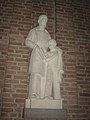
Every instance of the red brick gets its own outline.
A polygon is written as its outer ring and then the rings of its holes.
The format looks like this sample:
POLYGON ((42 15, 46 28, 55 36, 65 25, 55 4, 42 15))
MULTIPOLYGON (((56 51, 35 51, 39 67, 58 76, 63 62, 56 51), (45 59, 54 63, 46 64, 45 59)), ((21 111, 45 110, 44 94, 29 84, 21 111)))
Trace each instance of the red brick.
POLYGON ((10 107, 11 108, 7 107, 9 108, 4 107, 6 108, 3 107, 2 111, 7 112, 12 112, 14 110, 10 107))
POLYGON ((15 93, 14 94, 13 92, 12 97, 17 98, 26 98, 26 94, 25 94, 21 93, 23 94, 19 93, 21 94, 15 93))
POLYGON ((24 103, 25 101, 25 99, 15 99, 15 102, 18 103, 24 103))
POLYGON ((22 115, 22 109, 24 108, 25 100, 27 96, 28 91, 27 93, 29 82, 29 77, 28 68, 29 60, 29 56, 31 52, 31 49, 28 49, 25 45, 25 40, 30 29, 35 27, 36 25, 37 27, 37 20, 39 15, 42 14, 46 14, 49 18, 48 25, 47 23, 47 28, 53 39, 54 27, 55 27, 56 38, 57 43, 59 48, 60 47, 63 51, 64 67, 65 72, 63 76, 63 80, 61 84, 61 94, 63 97, 65 101, 63 103, 64 108, 67 109, 68 115, 68 120, 89 120, 89 110, 90 98, 89 100, 90 88, 89 82, 90 80, 90 61, 89 59, 90 53, 89 47, 90 49, 89 41, 90 37, 89 32, 89 7, 88 0, 84 1, 74 1, 56 0, 56 7, 55 5, 56 16, 55 21, 56 19, 56 26, 55 26, 54 25, 54 8, 53 1, 48 1, 50 0, 45 1, 41 0, 42 1, 24 1, 18 0, 12 1, 9 0, 5 1, 1 1, 0 3, 1 9, 0 13, 1 17, 0 20, 2 25, 0 27, 1 27, 0 34, 0 49, 3 54, 4 57, 0 58, 0 73, 1 71, 0 78, 0 90, 3 97, 2 100, 0 97, 0 106, 2 102, 4 107, 2 115, 2 120, 23 120, 22 115))

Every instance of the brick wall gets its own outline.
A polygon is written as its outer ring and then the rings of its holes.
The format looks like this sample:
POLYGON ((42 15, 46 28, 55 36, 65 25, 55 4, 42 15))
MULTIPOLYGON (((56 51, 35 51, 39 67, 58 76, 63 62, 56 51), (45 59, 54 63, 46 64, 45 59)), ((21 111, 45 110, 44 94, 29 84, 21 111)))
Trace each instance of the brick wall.
POLYGON ((77 81, 76 64, 76 43, 74 35, 74 25, 73 20, 74 14, 73 16, 74 12, 73 3, 70 1, 66 1, 68 2, 61 0, 61 2, 58 0, 56 2, 56 11, 57 15, 56 20, 56 37, 58 44, 62 49, 63 50, 64 66, 64 72, 65 70, 64 79, 62 85, 62 94, 65 100, 64 103, 65 101, 64 106, 65 109, 66 107, 68 114, 68 120, 74 120, 77 113, 78 108, 76 107, 78 107, 77 102, 78 102, 77 95, 78 94, 77 91, 77 81))
POLYGON ((68 114, 68 119, 71 120, 89 120, 90 118, 89 111, 90 113, 90 84, 89 77, 90 79, 90 66, 89 68, 90 63, 89 54, 90 56, 89 44, 90 46, 89 37, 90 39, 89 30, 89 6, 88 2, 90 1, 86 1, 80 0, 81 1, 76 0, 72 2, 71 0, 66 1, 60 0, 62 1, 56 0, 56 15, 57 13, 56 22, 56 34, 58 45, 60 45, 63 50, 64 54, 64 61, 65 73, 64 80, 62 84, 63 93, 62 91, 62 93, 65 99, 65 102, 64 107, 67 108, 68 114))
MULTIPOLYGON (((47 29, 53 38, 54 28, 54 1, 52 0, 45 0, 47 1, 39 0, 1 0, 0 3, 0 10, 1 8, 0 15, 1 15, 0 20, 1 23, 0 28, 0 49, 2 54, 0 54, 0 90, 1 94, 0 99, 0 108, 3 104, 1 115, 2 120, 23 120, 23 110, 25 102, 26 97, 27 98, 29 80, 28 82, 28 63, 29 59, 30 51, 25 45, 25 39, 30 29, 35 27, 36 25, 37 27, 37 20, 39 15, 41 14, 45 14, 47 15, 49 19, 47 27, 47 29)), ((68 116, 68 120, 89 120, 90 118, 89 114, 90 110, 90 80, 89 82, 90 74, 90 66, 89 68, 90 63, 89 54, 90 56, 89 43, 90 45, 89 38, 90 38, 89 31, 89 0, 74 0, 76 1, 68 0, 56 0, 56 10, 55 8, 56 14, 56 40, 58 44, 59 47, 62 48, 63 52, 64 68, 65 72, 63 81, 61 85, 61 92, 64 99, 63 106, 63 108, 67 109, 68 116)))
POLYGON ((0 1, 0 117, 1 115, 1 110, 3 102, 2 103, 4 92, 3 94, 5 80, 6 68, 6 63, 7 53, 9 40, 8 36, 10 27, 8 21, 8 16, 5 15, 7 14, 6 11, 5 4, 1 2, 3 1, 0 1))
POLYGON ((76 43, 76 64, 77 80, 77 84, 78 100, 78 111, 79 111, 76 116, 73 117, 77 118, 78 116, 78 118, 84 120, 82 119, 89 120, 90 118, 90 47, 89 49, 90 43, 90 30, 89 32, 90 28, 89 29, 90 21, 89 17, 90 13, 90 6, 89 1, 80 1, 80 3, 79 1, 77 5, 77 2, 74 2, 74 35, 76 43))

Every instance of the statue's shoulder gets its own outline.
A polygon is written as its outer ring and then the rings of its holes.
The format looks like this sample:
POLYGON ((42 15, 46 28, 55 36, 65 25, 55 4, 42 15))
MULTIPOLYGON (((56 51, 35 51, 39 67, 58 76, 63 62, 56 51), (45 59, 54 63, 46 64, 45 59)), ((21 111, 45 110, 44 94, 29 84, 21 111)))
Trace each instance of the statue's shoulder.
POLYGON ((45 31, 48 35, 50 33, 45 29, 45 31))
POLYGON ((61 51, 63 50, 58 47, 56 47, 57 51, 61 54, 64 52, 61 51))
POLYGON ((30 30, 28 35, 30 36, 35 35, 36 28, 34 28, 30 30))
POLYGON ((51 37, 48 31, 45 29, 46 36, 48 37, 48 41, 49 39, 50 41, 51 37))
POLYGON ((35 32, 37 28, 36 27, 32 29, 31 28, 30 32, 35 32))

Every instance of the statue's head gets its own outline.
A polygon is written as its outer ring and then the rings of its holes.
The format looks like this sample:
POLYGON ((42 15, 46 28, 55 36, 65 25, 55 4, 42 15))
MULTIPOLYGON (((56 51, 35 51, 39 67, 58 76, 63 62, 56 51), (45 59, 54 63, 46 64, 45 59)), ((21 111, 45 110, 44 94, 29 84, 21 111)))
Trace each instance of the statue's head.
POLYGON ((50 40, 49 41, 49 48, 51 49, 55 48, 57 44, 56 41, 57 40, 52 39, 50 40))
POLYGON ((46 27, 46 24, 48 19, 46 15, 40 15, 38 21, 39 25, 43 27, 46 27))

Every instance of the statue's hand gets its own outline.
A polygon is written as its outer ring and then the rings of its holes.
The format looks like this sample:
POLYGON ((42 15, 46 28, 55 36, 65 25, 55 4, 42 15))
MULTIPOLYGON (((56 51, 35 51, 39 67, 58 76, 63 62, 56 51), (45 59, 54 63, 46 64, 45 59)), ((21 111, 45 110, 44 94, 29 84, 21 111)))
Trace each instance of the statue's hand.
POLYGON ((59 73, 62 74, 65 72, 59 68, 58 69, 59 73))
POLYGON ((61 84, 63 77, 62 73, 63 75, 64 71, 63 70, 59 70, 59 79, 61 84))
POLYGON ((59 70, 60 74, 64 74, 64 71, 63 70, 59 70))

